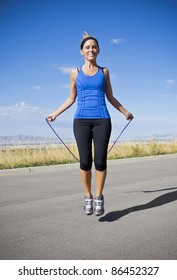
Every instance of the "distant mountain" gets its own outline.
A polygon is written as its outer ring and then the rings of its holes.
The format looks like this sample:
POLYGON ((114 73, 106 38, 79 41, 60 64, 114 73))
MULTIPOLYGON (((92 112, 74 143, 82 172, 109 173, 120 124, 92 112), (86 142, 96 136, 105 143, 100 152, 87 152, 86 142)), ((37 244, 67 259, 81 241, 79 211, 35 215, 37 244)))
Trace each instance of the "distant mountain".
POLYGON ((168 133, 170 134, 155 134, 149 137, 144 137, 144 138, 140 136, 141 137, 136 137, 135 140, 144 141, 152 141, 150 140, 159 141, 176 141, 177 139, 177 133, 170 133, 172 134, 168 133))
POLYGON ((57 138, 48 137, 44 137, 28 135, 17 135, 13 136, 0 136, 0 144, 1 146, 18 145, 31 145, 54 144, 59 143, 59 141, 57 141, 57 138))
MULTIPOLYGON (((4 146, 21 145, 40 145, 55 144, 59 144, 61 143, 57 137, 46 137, 27 135, 17 135, 13 136, 0 136, 0 146, 4 146)), ((133 139, 129 139, 122 137, 119 142, 124 141, 147 141, 151 140, 160 141, 176 141, 177 139, 177 134, 173 134, 155 135, 151 137, 147 137, 143 138, 144 137, 136 137, 133 139)), ((64 138, 64 142, 69 143, 75 143, 74 139, 64 138)))

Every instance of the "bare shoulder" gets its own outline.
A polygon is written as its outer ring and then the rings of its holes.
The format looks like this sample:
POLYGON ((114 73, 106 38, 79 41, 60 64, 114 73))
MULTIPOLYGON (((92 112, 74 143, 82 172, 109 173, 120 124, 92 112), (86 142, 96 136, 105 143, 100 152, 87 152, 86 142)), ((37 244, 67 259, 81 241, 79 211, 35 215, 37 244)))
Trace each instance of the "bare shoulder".
POLYGON ((102 70, 105 76, 105 78, 109 78, 109 72, 108 68, 104 67, 102 67, 102 70))
POLYGON ((71 71, 71 75, 77 75, 78 73, 78 68, 73 68, 71 71))
POLYGON ((75 80, 77 76, 78 73, 78 69, 77 68, 73 68, 71 71, 70 75, 71 79, 75 80))

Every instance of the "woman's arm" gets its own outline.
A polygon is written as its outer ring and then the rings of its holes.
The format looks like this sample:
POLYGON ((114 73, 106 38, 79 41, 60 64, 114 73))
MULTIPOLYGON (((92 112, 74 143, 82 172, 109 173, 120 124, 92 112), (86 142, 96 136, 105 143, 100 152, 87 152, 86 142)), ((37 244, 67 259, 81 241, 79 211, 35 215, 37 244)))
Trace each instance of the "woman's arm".
POLYGON ((107 68, 104 68, 103 71, 105 76, 106 82, 106 96, 109 102, 119 111, 123 114, 124 114, 127 120, 129 120, 133 119, 133 115, 116 99, 113 95, 112 87, 111 85, 109 72, 107 68))
POLYGON ((77 94, 76 87, 76 79, 77 73, 78 73, 76 68, 72 70, 70 76, 70 94, 69 96, 64 102, 61 106, 48 116, 48 121, 53 121, 61 114, 66 110, 75 102, 77 94))

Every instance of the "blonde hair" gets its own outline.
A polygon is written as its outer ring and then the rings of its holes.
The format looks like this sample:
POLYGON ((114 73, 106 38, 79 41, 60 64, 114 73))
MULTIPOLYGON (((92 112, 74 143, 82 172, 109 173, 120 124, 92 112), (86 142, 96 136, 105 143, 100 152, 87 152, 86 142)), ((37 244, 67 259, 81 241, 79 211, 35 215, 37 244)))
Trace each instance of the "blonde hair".
POLYGON ((84 31, 84 34, 82 36, 82 40, 83 40, 88 37, 93 37, 86 31, 84 31))
POLYGON ((86 31, 84 31, 84 33, 82 37, 82 39, 80 45, 81 50, 82 49, 84 44, 87 40, 91 39, 95 40, 99 48, 99 44, 96 38, 92 36, 86 31))

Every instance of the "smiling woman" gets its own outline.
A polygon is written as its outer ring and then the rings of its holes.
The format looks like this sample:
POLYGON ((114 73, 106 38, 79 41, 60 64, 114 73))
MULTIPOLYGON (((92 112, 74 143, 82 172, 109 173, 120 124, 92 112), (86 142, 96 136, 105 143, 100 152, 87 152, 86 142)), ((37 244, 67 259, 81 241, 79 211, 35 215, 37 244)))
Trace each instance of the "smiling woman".
POLYGON ((72 69, 70 77, 70 95, 60 107, 47 117, 47 121, 53 121, 73 104, 77 97, 77 108, 74 117, 74 121, 73 125, 75 138, 78 148, 80 160, 80 174, 85 193, 84 207, 84 211, 86 215, 94 214, 98 216, 104 214, 104 200, 103 193, 107 172, 107 153, 109 141, 111 133, 111 120, 104 97, 107 97, 108 101, 129 120, 133 120, 133 115, 123 107, 113 95, 110 79, 109 72, 106 67, 102 67, 97 64, 97 56, 99 55, 100 51, 98 40, 94 37, 85 32, 80 45, 80 53, 84 59, 84 63, 81 68, 76 68, 72 69), (96 171, 96 191, 95 204, 93 209, 92 178, 92 142, 93 140, 94 152, 94 163, 96 171))

